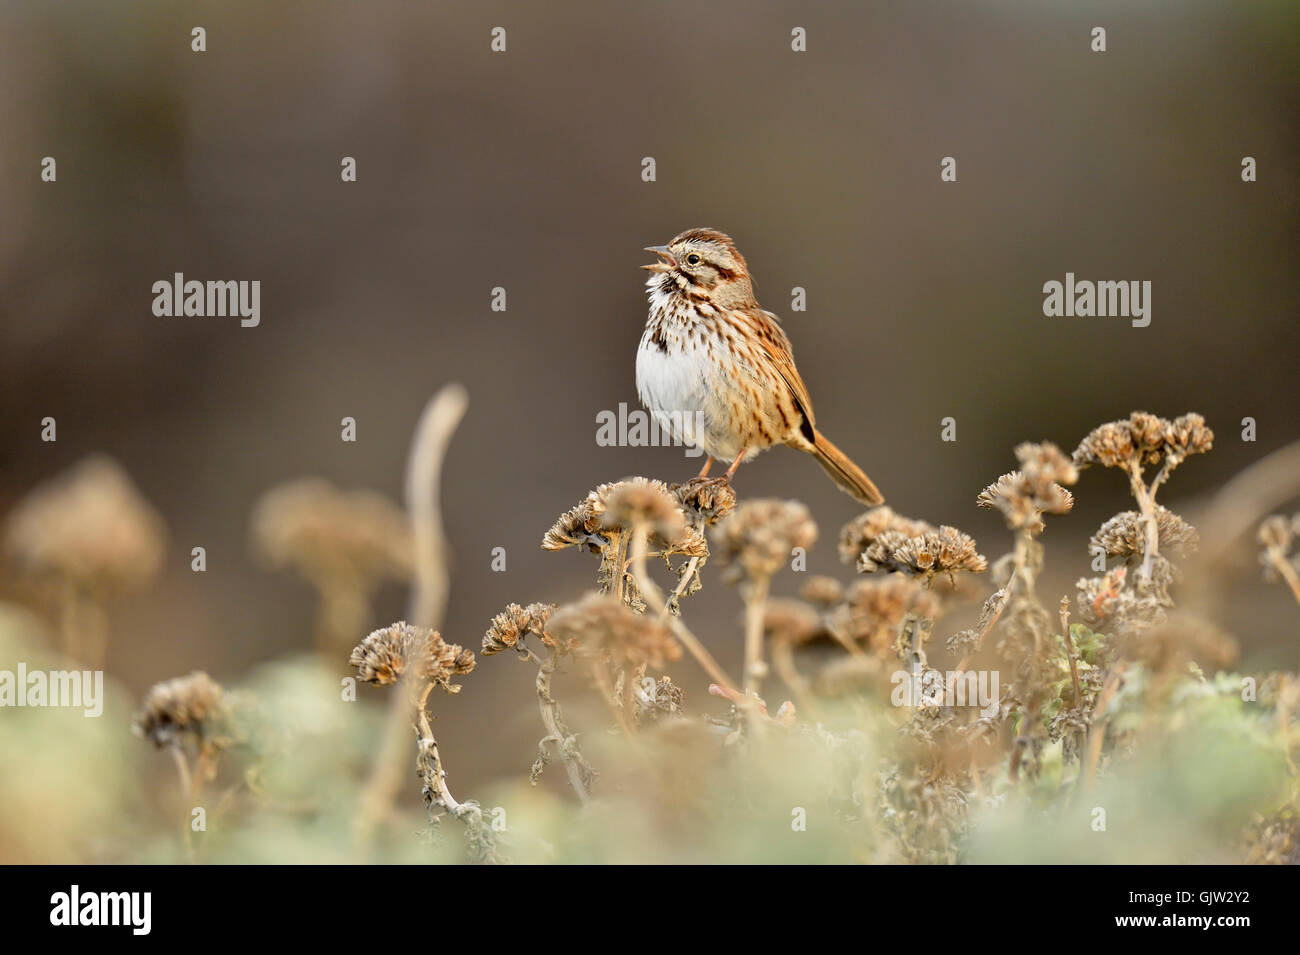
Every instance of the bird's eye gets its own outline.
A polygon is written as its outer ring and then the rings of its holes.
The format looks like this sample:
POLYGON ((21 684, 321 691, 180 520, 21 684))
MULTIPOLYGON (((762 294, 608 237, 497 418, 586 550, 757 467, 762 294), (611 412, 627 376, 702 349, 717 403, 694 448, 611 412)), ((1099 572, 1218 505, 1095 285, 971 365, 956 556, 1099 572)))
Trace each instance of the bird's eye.
POLYGON ((700 264, 701 258, 698 254, 692 253, 686 256, 686 263, 693 266, 700 264))

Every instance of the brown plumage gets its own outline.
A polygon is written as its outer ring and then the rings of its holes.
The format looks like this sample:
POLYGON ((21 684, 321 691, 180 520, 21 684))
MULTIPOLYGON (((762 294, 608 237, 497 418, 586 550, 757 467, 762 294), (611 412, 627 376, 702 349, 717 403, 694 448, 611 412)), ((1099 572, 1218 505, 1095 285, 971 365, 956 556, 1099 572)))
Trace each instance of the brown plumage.
POLYGON ((714 457, 731 463, 725 477, 730 478, 741 462, 778 443, 810 453, 842 489, 864 504, 874 507, 884 500, 875 485, 858 466, 817 430, 809 392, 795 367, 791 345, 776 316, 762 309, 754 297, 748 266, 728 235, 709 229, 691 229, 678 236, 667 245, 649 248, 660 260, 644 267, 652 273, 647 283, 650 313, 637 355, 637 387, 642 402, 662 426, 710 455, 700 475, 706 474, 714 457))

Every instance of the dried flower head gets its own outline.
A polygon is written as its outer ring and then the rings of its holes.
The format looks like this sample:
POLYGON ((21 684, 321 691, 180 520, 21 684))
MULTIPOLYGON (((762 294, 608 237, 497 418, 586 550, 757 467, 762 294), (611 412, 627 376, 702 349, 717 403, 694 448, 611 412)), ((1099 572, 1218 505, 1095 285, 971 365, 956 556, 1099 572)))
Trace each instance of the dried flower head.
POLYGON ((736 503, 735 493, 729 483, 709 478, 695 478, 681 484, 671 486, 670 490, 686 512, 694 518, 694 523, 698 526, 712 526, 732 512, 736 503))
POLYGON ((737 571, 752 580, 769 578, 790 560, 793 548, 809 548, 817 538, 817 527, 803 503, 776 499, 754 499, 743 503, 714 529, 713 540, 724 562, 731 567, 734 577, 737 571))
POLYGON ((1177 418, 1168 424, 1165 434, 1166 450, 1168 454, 1184 458, 1192 454, 1209 452, 1213 446, 1213 432, 1208 427, 1200 414, 1188 413, 1177 418))
MULTIPOLYGON (((1138 511, 1124 511, 1107 520, 1090 539, 1090 553, 1101 551, 1107 555, 1128 558, 1143 555, 1145 550, 1145 522, 1138 511)), ((1199 538, 1196 530, 1179 516, 1158 504, 1155 509, 1159 548, 1177 553, 1190 553, 1195 551, 1199 538)))
POLYGON ((907 539, 897 532, 887 532, 877 539, 862 555, 857 567, 863 574, 884 571, 900 572, 930 579, 939 574, 953 575, 958 572, 981 572, 987 569, 987 560, 976 551, 976 543, 971 537, 951 526, 942 526, 937 530, 907 539))
POLYGON ((18 571, 38 577, 54 577, 84 589, 102 593, 115 593, 139 588, 153 578, 161 566, 165 545, 165 526, 160 516, 141 496, 124 470, 110 458, 99 456, 89 458, 28 494, 11 513, 5 531, 5 549, 18 571))
POLYGON ((1014 452, 1020 464, 1020 469, 1034 490, 1041 493, 1049 483, 1072 485, 1078 481, 1078 470, 1071 458, 1052 442, 1024 442, 1017 446, 1014 452))
POLYGON ((334 586, 341 580, 355 581, 367 589, 385 580, 404 581, 411 577, 414 560, 412 536, 405 513, 383 496, 366 490, 344 492, 323 479, 307 478, 277 486, 262 496, 254 510, 251 533, 255 550, 277 568, 292 566, 319 589, 334 586))
POLYGON ((668 628, 645 616, 635 614, 623 604, 599 593, 591 593, 574 603, 562 607, 551 616, 548 626, 550 632, 575 646, 579 652, 600 658, 626 670, 646 665, 659 669, 668 661, 680 659, 681 651, 668 628))
POLYGON ((824 608, 829 608, 841 602, 844 598, 844 587, 839 581, 829 576, 815 575, 809 577, 800 589, 800 595, 804 600, 824 608))
POLYGON ((555 608, 555 604, 533 603, 524 608, 513 602, 495 616, 482 641, 482 652, 485 656, 511 649, 523 652, 525 637, 530 634, 538 638, 545 645, 554 649, 559 647, 558 641, 546 631, 547 623, 555 608))
POLYGON ((392 685, 408 673, 418 680, 435 683, 451 694, 462 688, 449 682, 454 675, 470 673, 476 662, 472 652, 458 645, 445 643, 439 632, 411 625, 403 621, 372 632, 351 652, 349 664, 357 668, 359 677, 364 682, 382 686, 392 685))
POLYGON ((542 548, 546 550, 559 550, 573 546, 584 546, 593 551, 600 551, 607 541, 606 535, 602 533, 602 519, 608 494, 613 485, 601 484, 596 489, 589 491, 586 497, 560 516, 543 537, 542 548))
POLYGON ((766 634, 774 641, 795 645, 807 642, 822 632, 821 618, 815 609, 802 601, 790 599, 774 599, 766 602, 763 614, 763 627, 766 634))
POLYGON ((703 545, 702 536, 686 533, 687 517, 677 499, 662 482, 639 478, 632 478, 621 482, 601 484, 561 516, 543 537, 542 549, 559 550, 574 546, 584 546, 594 552, 600 552, 634 524, 643 521, 650 522, 653 532, 651 543, 653 549, 679 554, 703 545))
POLYGON ((934 526, 922 521, 910 519, 897 514, 887 506, 879 506, 865 512, 842 527, 839 539, 839 556, 844 563, 855 563, 880 538, 887 535, 893 541, 915 537, 935 530, 934 526))
POLYGON ((1172 565, 1162 559, 1157 562, 1158 581, 1145 583, 1134 575, 1128 574, 1126 567, 1120 566, 1098 577, 1079 579, 1076 583, 1077 594, 1076 599, 1081 620, 1093 629, 1125 634, 1132 633, 1163 622, 1170 602, 1166 596, 1172 565))
POLYGON ((668 546, 678 543, 686 534, 687 522, 681 506, 662 481, 633 478, 615 485, 608 496, 601 526, 629 528, 639 525, 646 525, 654 536, 668 546))
POLYGON ((1080 444, 1073 455, 1073 462, 1081 468, 1096 464, 1136 472, 1144 465, 1159 462, 1163 457, 1166 467, 1170 470, 1190 454, 1209 452, 1213 445, 1213 433, 1205 424, 1203 417, 1192 412, 1171 421, 1138 410, 1127 419, 1106 423, 1093 430, 1080 444))
POLYGON ((1045 442, 1040 444, 1023 443, 1014 450, 1022 468, 1003 475, 977 495, 977 505, 981 507, 995 507, 1002 512, 1009 526, 1014 529, 1026 529, 1035 534, 1043 531, 1042 513, 1065 514, 1073 508, 1073 496, 1061 484, 1076 482, 1078 475, 1077 467, 1053 444, 1045 442))
POLYGON ((832 624, 843 637, 886 655, 891 651, 904 618, 909 614, 928 619, 937 618, 942 607, 938 596, 915 579, 901 574, 891 574, 883 577, 863 579, 855 582, 848 590, 844 603, 833 615, 832 624))
POLYGON ((155 684, 147 693, 133 721, 133 731, 161 748, 191 740, 200 745, 225 745, 229 740, 229 709, 223 688, 202 671, 195 671, 188 675, 155 684))

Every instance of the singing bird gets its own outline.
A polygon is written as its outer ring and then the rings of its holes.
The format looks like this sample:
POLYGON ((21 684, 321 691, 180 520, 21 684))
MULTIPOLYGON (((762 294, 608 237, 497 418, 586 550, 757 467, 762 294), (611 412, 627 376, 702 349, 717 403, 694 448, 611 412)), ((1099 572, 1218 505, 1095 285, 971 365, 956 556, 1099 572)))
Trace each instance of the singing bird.
POLYGON ((646 283, 650 312, 637 354, 636 375, 639 398, 661 427, 709 455, 699 476, 706 477, 715 458, 731 463, 723 479, 730 480, 742 462, 779 443, 812 454, 839 487, 866 506, 880 505, 884 498, 864 472, 817 429, 810 395, 794 364, 791 345, 776 315, 761 308, 754 296, 748 265, 729 236, 709 228, 686 230, 666 245, 646 247, 659 258, 644 268, 652 272, 646 283))

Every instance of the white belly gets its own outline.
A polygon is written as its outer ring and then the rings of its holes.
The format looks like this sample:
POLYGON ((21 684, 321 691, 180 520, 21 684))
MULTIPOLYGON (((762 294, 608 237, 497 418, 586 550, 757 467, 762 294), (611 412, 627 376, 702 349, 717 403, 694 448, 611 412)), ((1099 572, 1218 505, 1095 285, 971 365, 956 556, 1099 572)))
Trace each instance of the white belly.
POLYGON ((716 370, 694 343, 688 340, 679 348, 670 347, 666 352, 653 343, 648 333, 643 336, 636 360, 636 383, 641 402, 662 428, 681 439, 683 443, 701 448, 713 457, 729 462, 742 450, 735 436, 731 435, 722 416, 723 407, 718 398, 721 383, 711 380, 716 370))

